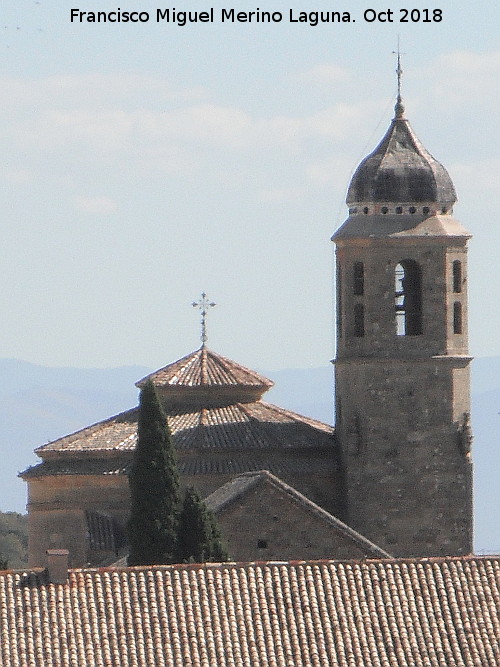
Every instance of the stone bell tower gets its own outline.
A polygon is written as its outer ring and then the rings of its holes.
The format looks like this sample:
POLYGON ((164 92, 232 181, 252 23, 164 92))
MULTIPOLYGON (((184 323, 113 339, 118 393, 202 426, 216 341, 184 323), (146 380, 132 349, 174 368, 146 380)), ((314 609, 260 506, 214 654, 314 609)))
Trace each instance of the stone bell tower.
POLYGON ((336 428, 345 488, 345 519, 349 525, 395 556, 463 555, 472 552, 472 483, 469 374, 467 319, 467 242, 471 234, 451 216, 456 194, 447 170, 425 150, 404 116, 404 108, 399 94, 393 121, 378 147, 359 164, 348 189, 349 217, 332 238, 336 245, 337 295, 336 428))

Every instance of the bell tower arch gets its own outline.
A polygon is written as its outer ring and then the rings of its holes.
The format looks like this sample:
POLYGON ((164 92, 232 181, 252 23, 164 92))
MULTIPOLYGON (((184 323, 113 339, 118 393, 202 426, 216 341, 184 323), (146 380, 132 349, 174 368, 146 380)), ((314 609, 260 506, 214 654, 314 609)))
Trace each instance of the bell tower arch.
POLYGON ((451 215, 456 196, 454 186, 445 168, 423 147, 404 116, 404 108, 399 95, 390 127, 377 148, 360 163, 348 188, 349 217, 332 238, 336 245, 337 283, 337 356, 335 360, 336 396, 336 430, 346 495, 345 518, 348 524, 395 556, 459 555, 472 552, 472 472, 471 455, 469 365, 467 322, 467 243, 471 234, 451 215))

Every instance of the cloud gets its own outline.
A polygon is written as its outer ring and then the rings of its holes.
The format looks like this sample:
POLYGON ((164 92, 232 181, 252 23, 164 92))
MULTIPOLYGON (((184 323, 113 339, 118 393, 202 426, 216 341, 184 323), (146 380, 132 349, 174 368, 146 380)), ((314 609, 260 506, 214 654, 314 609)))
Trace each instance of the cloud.
POLYGON ((12 184, 23 185, 29 183, 32 178, 32 174, 28 170, 24 169, 12 169, 10 170, 6 170, 5 175, 5 179, 12 184))
POLYGON ((346 68, 341 67, 337 65, 329 63, 325 63, 323 64, 318 64, 297 74, 297 79, 303 83, 312 83, 316 85, 334 84, 347 81, 350 77, 350 71, 346 68))
MULTIPOLYGON (((469 51, 454 51, 440 56, 427 67, 414 69, 416 76, 428 82, 427 91, 431 92, 432 97, 440 100, 447 108, 449 112, 455 109, 459 111, 465 107, 491 108, 497 111, 499 102, 498 95, 498 80, 500 76, 500 51, 496 51, 481 53, 469 51)), ((424 102, 426 97, 421 97, 424 102)))
MULTIPOLYGON (((207 169, 225 179, 234 171, 234 161, 238 158, 241 171, 252 162, 265 163, 293 158, 297 166, 313 146, 324 147, 329 142, 345 144, 353 127, 361 128, 371 109, 363 100, 357 105, 338 103, 310 115, 258 115, 236 106, 218 104, 208 99, 207 91, 197 88, 173 89, 162 79, 123 73, 119 74, 91 74, 49 77, 37 80, 19 79, 0 79, 6 103, 0 113, 0 135, 4 136, 6 149, 19 162, 21 156, 32 172, 73 178, 102 169, 119 173, 133 172, 195 175, 207 169), (74 164, 73 155, 78 155, 78 164, 74 164)), ((332 65, 316 68, 333 77, 332 65)))
POLYGON ((117 202, 110 198, 105 196, 96 196, 92 197, 84 196, 77 196, 74 200, 76 207, 82 212, 94 215, 108 215, 114 213, 118 210, 118 206, 117 202))
MULTIPOLYGON (((310 192, 346 183, 346 176, 363 156, 373 149, 385 130, 393 102, 382 110, 383 100, 350 97, 336 90, 335 102, 324 107, 324 96, 318 106, 313 103, 306 106, 320 111, 284 113, 278 105, 278 111, 254 111, 252 106, 223 104, 212 98, 209 91, 198 87, 174 88, 164 78, 131 73, 93 73, 37 79, 0 79, 5 102, 0 112, 0 130, 12 180, 27 178, 65 180, 65 185, 74 193, 95 192, 97 180, 143 184, 155 178, 183 179, 188 178, 234 187, 253 182, 254 196, 265 201, 306 198, 310 192), (381 119, 381 124, 374 128, 374 119, 381 119)), ((425 72, 428 83, 408 106, 411 118, 426 120, 430 106, 443 117, 450 116, 447 134, 453 135, 453 113, 462 113, 465 105, 497 104, 495 82, 500 73, 500 53, 479 54, 462 51, 440 56, 425 72)), ((350 70, 328 63, 320 63, 296 76, 312 83, 348 81, 350 70)), ((117 210, 118 193, 108 190, 112 197, 80 196, 73 201, 81 211, 109 214, 117 210)))
POLYGON ((500 193, 500 186, 498 176, 500 172, 500 158, 495 157, 482 160, 473 160, 467 163, 456 163, 450 166, 450 170, 453 174, 457 184, 463 184, 463 187, 473 188, 483 196, 488 193, 491 198, 492 193, 496 193, 496 199, 500 193))

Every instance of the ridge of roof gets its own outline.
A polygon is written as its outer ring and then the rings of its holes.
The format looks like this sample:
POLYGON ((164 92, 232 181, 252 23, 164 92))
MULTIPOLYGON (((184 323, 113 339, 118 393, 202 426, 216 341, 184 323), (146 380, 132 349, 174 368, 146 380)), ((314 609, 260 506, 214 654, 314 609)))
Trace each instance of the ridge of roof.
MULTIPOLYGON (((280 567, 287 566, 293 568, 299 566, 337 566, 364 567, 381 565, 381 566, 434 565, 460 563, 489 562, 498 563, 500 576, 500 554, 472 554, 462 555, 438 556, 372 557, 335 559, 331 558, 307 559, 236 561, 167 564, 124 566, 114 564, 102 566, 68 568, 68 573, 99 574, 113 572, 123 572, 176 571, 234 569, 251 569, 257 567, 280 567)), ((8 575, 37 576, 46 574, 46 568, 35 566, 36 567, 10 568, 0 571, 0 577, 8 575)))
MULTIPOLYGON (((468 554, 456 556, 415 556, 397 557, 391 556, 354 559, 313 559, 269 560, 213 562, 195 563, 183 563, 156 565, 148 565, 126 566, 122 568, 117 568, 113 566, 70 568, 69 571, 86 573, 95 572, 107 572, 121 569, 129 571, 169 570, 193 570, 202 569, 206 570, 229 569, 251 569, 255 567, 281 567, 285 566, 294 567, 301 565, 315 566, 328 565, 362 566, 381 565, 388 566, 411 565, 438 565, 444 563, 497 562, 500 569, 500 554, 468 554)), ((25 568, 12 571, 28 573, 32 571, 25 568)), ((45 568, 33 568, 33 571, 45 572, 45 568)), ((4 572, 0 571, 0 575, 4 572)))

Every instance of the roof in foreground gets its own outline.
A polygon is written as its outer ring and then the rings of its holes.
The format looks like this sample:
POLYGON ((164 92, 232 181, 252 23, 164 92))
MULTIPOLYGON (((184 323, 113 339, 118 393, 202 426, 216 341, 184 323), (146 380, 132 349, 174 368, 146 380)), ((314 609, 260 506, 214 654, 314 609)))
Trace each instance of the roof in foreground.
POLYGON ((45 573, 0 572, 0 664, 27 667, 32 665, 82 667, 90 664, 117 667, 125 665, 184 667, 191 664, 200 667, 298 667, 417 667, 497 667, 500 662, 500 557, 465 557, 438 559, 408 559, 193 565, 130 568, 70 570, 67 584, 48 584, 45 573))

